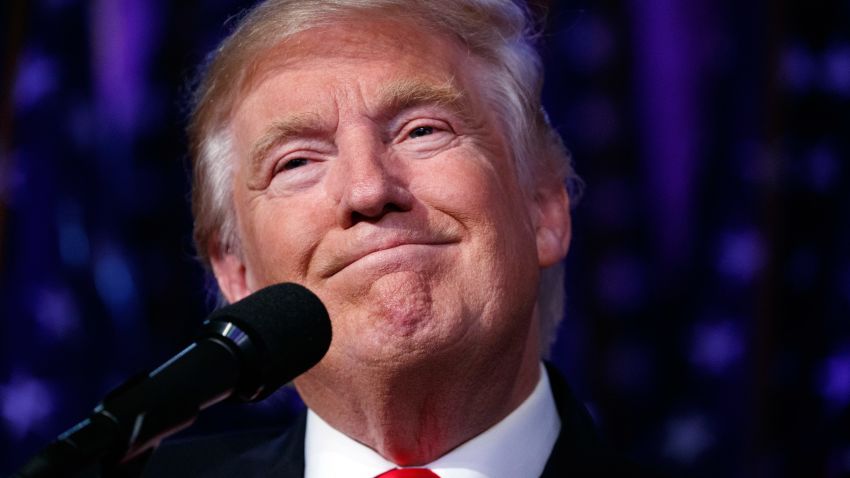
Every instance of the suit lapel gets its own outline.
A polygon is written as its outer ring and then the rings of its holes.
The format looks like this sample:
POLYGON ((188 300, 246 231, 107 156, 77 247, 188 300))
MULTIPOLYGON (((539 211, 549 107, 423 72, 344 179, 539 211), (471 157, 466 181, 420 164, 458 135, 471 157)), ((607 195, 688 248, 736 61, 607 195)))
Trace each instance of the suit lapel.
POLYGON ((552 365, 547 363, 546 367, 553 394, 561 421, 561 431, 545 468, 541 478, 558 478, 566 476, 587 476, 587 472, 605 462, 606 452, 592 419, 585 407, 575 398, 566 382, 552 365))
POLYGON ((271 467, 267 476, 277 478, 303 478, 305 466, 305 449, 306 417, 306 411, 301 413, 274 448, 278 456, 272 463, 271 467))

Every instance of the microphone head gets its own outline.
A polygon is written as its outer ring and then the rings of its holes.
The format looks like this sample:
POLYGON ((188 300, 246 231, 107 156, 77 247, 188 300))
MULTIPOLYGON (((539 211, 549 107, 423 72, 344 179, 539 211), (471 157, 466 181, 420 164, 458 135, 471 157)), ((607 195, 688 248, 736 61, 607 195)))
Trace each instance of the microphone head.
POLYGON ((208 330, 220 329, 221 323, 230 323, 236 326, 247 336, 248 340, 229 340, 235 347, 243 365, 242 379, 235 395, 246 401, 262 400, 279 388, 311 368, 321 360, 330 346, 332 335, 331 325, 327 311, 317 296, 303 286, 292 283, 281 283, 264 288, 239 301, 221 308, 212 313, 205 322, 208 330))

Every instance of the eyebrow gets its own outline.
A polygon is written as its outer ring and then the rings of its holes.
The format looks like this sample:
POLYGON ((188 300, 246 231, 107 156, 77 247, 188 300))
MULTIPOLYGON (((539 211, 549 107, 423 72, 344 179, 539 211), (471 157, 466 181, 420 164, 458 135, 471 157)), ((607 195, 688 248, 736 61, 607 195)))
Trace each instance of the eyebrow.
POLYGON ((390 83, 381 93, 378 104, 379 111, 393 115, 406 109, 424 105, 434 105, 448 108, 457 113, 463 113, 467 108, 467 97, 451 78, 440 84, 427 83, 416 79, 405 79, 390 83))
POLYGON ((299 113, 274 122, 253 145, 249 154, 252 176, 261 170, 264 160, 272 149, 295 138, 320 134, 324 129, 320 117, 314 113, 299 113))
MULTIPOLYGON (((465 118, 468 104, 466 94, 450 79, 441 84, 428 83, 414 79, 404 79, 392 82, 380 93, 378 101, 378 111, 381 116, 393 116, 404 110, 425 105, 433 105, 447 108, 465 118)), ((274 122, 253 145, 249 154, 249 161, 252 177, 262 170, 263 163, 271 150, 293 139, 308 136, 317 136, 327 132, 318 113, 309 113, 296 114, 274 122)))

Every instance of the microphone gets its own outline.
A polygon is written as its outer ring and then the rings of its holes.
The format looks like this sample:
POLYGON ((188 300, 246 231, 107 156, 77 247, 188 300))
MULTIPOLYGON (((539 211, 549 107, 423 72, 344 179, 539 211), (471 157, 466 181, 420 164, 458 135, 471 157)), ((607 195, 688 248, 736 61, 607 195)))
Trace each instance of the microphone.
POLYGON ((313 293, 299 285, 286 283, 267 287, 237 302, 213 312, 204 323, 202 332, 194 343, 151 372, 130 380, 108 394, 89 417, 62 434, 43 451, 18 471, 14 478, 40 478, 72 476, 97 463, 109 466, 128 462, 154 449, 162 439, 192 424, 199 411, 230 397, 243 401, 259 401, 318 363, 328 350, 331 340, 331 324, 325 307, 313 293))

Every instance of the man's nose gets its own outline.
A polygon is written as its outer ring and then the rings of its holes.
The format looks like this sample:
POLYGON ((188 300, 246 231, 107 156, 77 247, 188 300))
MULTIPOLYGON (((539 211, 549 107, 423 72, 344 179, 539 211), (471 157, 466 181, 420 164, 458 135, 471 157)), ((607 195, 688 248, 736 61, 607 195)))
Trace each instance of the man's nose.
POLYGON ((409 211, 413 205, 413 197, 406 184, 403 172, 403 166, 397 162, 401 159, 390 155, 386 145, 378 138, 367 135, 359 135, 339 142, 339 156, 332 186, 338 199, 337 221, 344 229, 363 221, 376 222, 389 213, 409 211))

